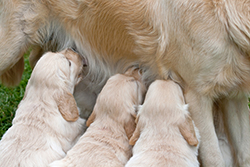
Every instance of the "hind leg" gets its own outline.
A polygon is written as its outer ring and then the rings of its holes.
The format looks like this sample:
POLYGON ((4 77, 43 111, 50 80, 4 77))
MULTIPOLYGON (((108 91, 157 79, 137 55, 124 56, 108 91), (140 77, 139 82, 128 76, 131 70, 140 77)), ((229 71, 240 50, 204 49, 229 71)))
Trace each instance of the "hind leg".
POLYGON ((39 1, 35 2, 29 2, 21 0, 13 2, 10 0, 2 0, 4 1, 0 7, 0 11, 3 12, 0 16, 1 25, 0 30, 0 60, 1 58, 0 65, 0 79, 2 84, 12 86, 17 85, 20 81, 23 70, 23 55, 31 44, 39 41, 37 32, 40 27, 44 21, 45 14, 39 14, 42 12, 46 13, 46 10, 43 9, 45 5, 39 4, 39 1))
POLYGON ((249 118, 248 97, 243 95, 243 96, 230 99, 224 99, 222 103, 221 104, 223 108, 223 112, 225 120, 225 125, 229 133, 229 140, 231 140, 239 166, 244 167, 250 166, 250 131, 249 118))

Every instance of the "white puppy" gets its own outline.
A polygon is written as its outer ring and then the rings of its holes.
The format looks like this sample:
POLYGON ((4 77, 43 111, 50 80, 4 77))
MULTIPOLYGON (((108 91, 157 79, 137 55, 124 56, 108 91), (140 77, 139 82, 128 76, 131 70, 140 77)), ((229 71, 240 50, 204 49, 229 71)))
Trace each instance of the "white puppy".
POLYGON ((79 112, 76 103, 72 94, 75 86, 81 79, 83 62, 78 54, 77 54, 71 50, 64 50, 64 51, 57 53, 48 52, 39 60, 32 73, 25 92, 24 98, 20 103, 16 112, 15 118, 13 120, 13 124, 7 131, 0 142, 0 167, 45 167, 52 161, 63 158, 68 150, 70 149, 82 133, 82 129, 85 122, 83 119, 79 118, 79 112))
POLYGON ((136 120, 137 124, 136 129, 130 140, 130 144, 134 145, 133 152, 133 156, 126 165, 126 167, 194 167, 198 167, 199 163, 197 159, 199 140, 198 130, 196 129, 187 109, 188 105, 185 105, 183 93, 179 85, 171 81, 157 80, 151 84, 146 95, 145 101, 140 109, 136 120))
POLYGON ((135 128, 135 118, 136 114, 135 109, 135 105, 141 104, 143 95, 145 92, 145 87, 139 80, 135 79, 137 77, 132 77, 134 72, 133 70, 129 70, 125 75, 119 74, 114 75, 109 79, 99 95, 93 111, 87 122, 89 127, 83 136, 79 140, 75 146, 68 152, 66 157, 63 159, 50 164, 50 167, 78 167, 82 166, 93 167, 123 167, 131 156, 132 152, 131 147, 129 144, 129 140, 135 128))

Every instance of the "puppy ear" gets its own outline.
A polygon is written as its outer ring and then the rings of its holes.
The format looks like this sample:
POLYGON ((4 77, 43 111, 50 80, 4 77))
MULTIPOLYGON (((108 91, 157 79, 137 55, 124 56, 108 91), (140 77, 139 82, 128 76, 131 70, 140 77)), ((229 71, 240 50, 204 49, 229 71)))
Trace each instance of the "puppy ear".
POLYGON ((133 134, 129 141, 130 146, 131 145, 135 145, 136 141, 138 140, 140 136, 140 132, 141 130, 139 124, 138 126, 139 116, 138 114, 137 116, 134 123, 137 124, 133 134))
POLYGON ((131 114, 130 116, 131 118, 129 120, 124 126, 125 131, 128 138, 129 140, 133 134, 133 133, 135 130, 136 125, 135 121, 135 117, 137 116, 131 114))
POLYGON ((197 146, 199 142, 196 136, 193 122, 190 116, 187 116, 184 122, 183 122, 179 125, 179 129, 181 133, 184 138, 188 143, 189 145, 193 146, 197 146))
POLYGON ((93 110, 86 123, 87 126, 89 127, 91 123, 93 123, 96 117, 95 111, 93 110))
POLYGON ((66 92, 66 91, 62 94, 64 95, 59 96, 57 100, 57 105, 60 112, 63 118, 67 121, 72 122, 76 121, 79 117, 79 113, 76 102, 73 96, 70 92, 66 92))

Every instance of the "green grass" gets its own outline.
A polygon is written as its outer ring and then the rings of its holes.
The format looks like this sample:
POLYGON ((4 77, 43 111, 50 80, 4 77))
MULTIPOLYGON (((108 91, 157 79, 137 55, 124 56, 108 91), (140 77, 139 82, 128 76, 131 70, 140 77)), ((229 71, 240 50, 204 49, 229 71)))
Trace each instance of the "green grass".
POLYGON ((14 118, 15 112, 19 103, 22 99, 24 95, 25 89, 27 83, 31 73, 31 69, 29 65, 28 56, 28 52, 25 56, 25 68, 24 73, 22 77, 22 79, 20 83, 17 87, 12 88, 8 88, 2 85, 0 85, 0 140, 5 132, 12 124, 12 119, 14 118))

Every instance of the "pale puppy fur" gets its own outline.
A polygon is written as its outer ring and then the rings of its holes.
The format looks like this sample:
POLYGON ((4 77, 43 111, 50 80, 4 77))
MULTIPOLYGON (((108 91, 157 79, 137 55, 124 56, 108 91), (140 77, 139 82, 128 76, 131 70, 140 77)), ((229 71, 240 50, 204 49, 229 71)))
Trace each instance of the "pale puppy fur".
POLYGON ((50 163, 65 156, 67 151, 73 146, 83 132, 83 127, 86 121, 80 118, 79 117, 79 112, 76 103, 72 94, 75 86, 81 79, 83 62, 79 55, 70 50, 64 50, 64 51, 57 53, 48 52, 40 59, 34 69, 28 82, 23 100, 20 102, 11 126, 3 136, 0 142, 0 167, 45 167, 50 163))
POLYGON ((199 139, 200 137, 198 131, 189 115, 188 106, 184 101, 184 97, 180 86, 172 81, 156 80, 149 87, 143 104, 140 108, 136 120, 137 124, 136 129, 133 135, 130 139, 130 144, 135 144, 133 148, 133 155, 126 165, 126 167, 195 167, 199 167, 199 163, 197 158, 198 154, 199 139))
MULTIPOLYGON (((250 165, 250 135, 248 99, 248 95, 250 88, 250 22, 249 11, 250 5, 249 0, 158 0, 47 0, 40 1, 36 0, 29 1, 23 0, 0 0, 0 7, 0 75, 2 83, 12 85, 19 83, 23 70, 23 53, 31 46, 42 46, 55 43, 58 50, 70 46, 75 46, 79 52, 87 57, 89 66, 89 74, 94 81, 91 87, 99 91, 108 78, 115 73, 123 73, 130 65, 138 65, 145 70, 144 76, 149 84, 156 78, 165 79, 169 77, 180 83, 184 90, 186 101, 189 105, 189 111, 201 135, 201 141, 199 151, 202 166, 216 166, 221 167, 226 165, 219 147, 219 142, 215 130, 212 111, 214 103, 218 103, 223 110, 224 128, 229 134, 225 137, 230 141, 235 163, 242 167, 250 165)), ((32 61, 36 62, 35 57, 32 61)))
MULTIPOLYGON (((86 119, 89 117, 93 109, 97 96, 97 95, 100 91, 101 87, 99 89, 96 87, 91 86, 94 84, 93 81, 92 77, 89 75, 87 75, 89 70, 89 65, 88 67, 87 62, 85 62, 86 66, 83 66, 83 77, 80 83, 75 86, 74 94, 73 94, 78 106, 80 109, 80 117, 86 119)), ((58 50, 58 44, 52 41, 48 41, 43 47, 38 46, 34 46, 31 48, 33 48, 29 56, 29 59, 30 65, 33 69, 35 65, 35 64, 46 51, 51 51, 58 50)))
POLYGON ((129 144, 129 140, 135 128, 136 106, 142 103, 144 93, 146 89, 138 77, 132 77, 139 74, 134 74, 133 70, 130 69, 126 74, 116 74, 109 79, 99 94, 93 111, 87 122, 89 127, 73 148, 69 151, 64 159, 56 161, 49 165, 51 167, 79 167, 83 166, 100 167, 123 167, 130 157, 132 153, 132 149, 129 144))

